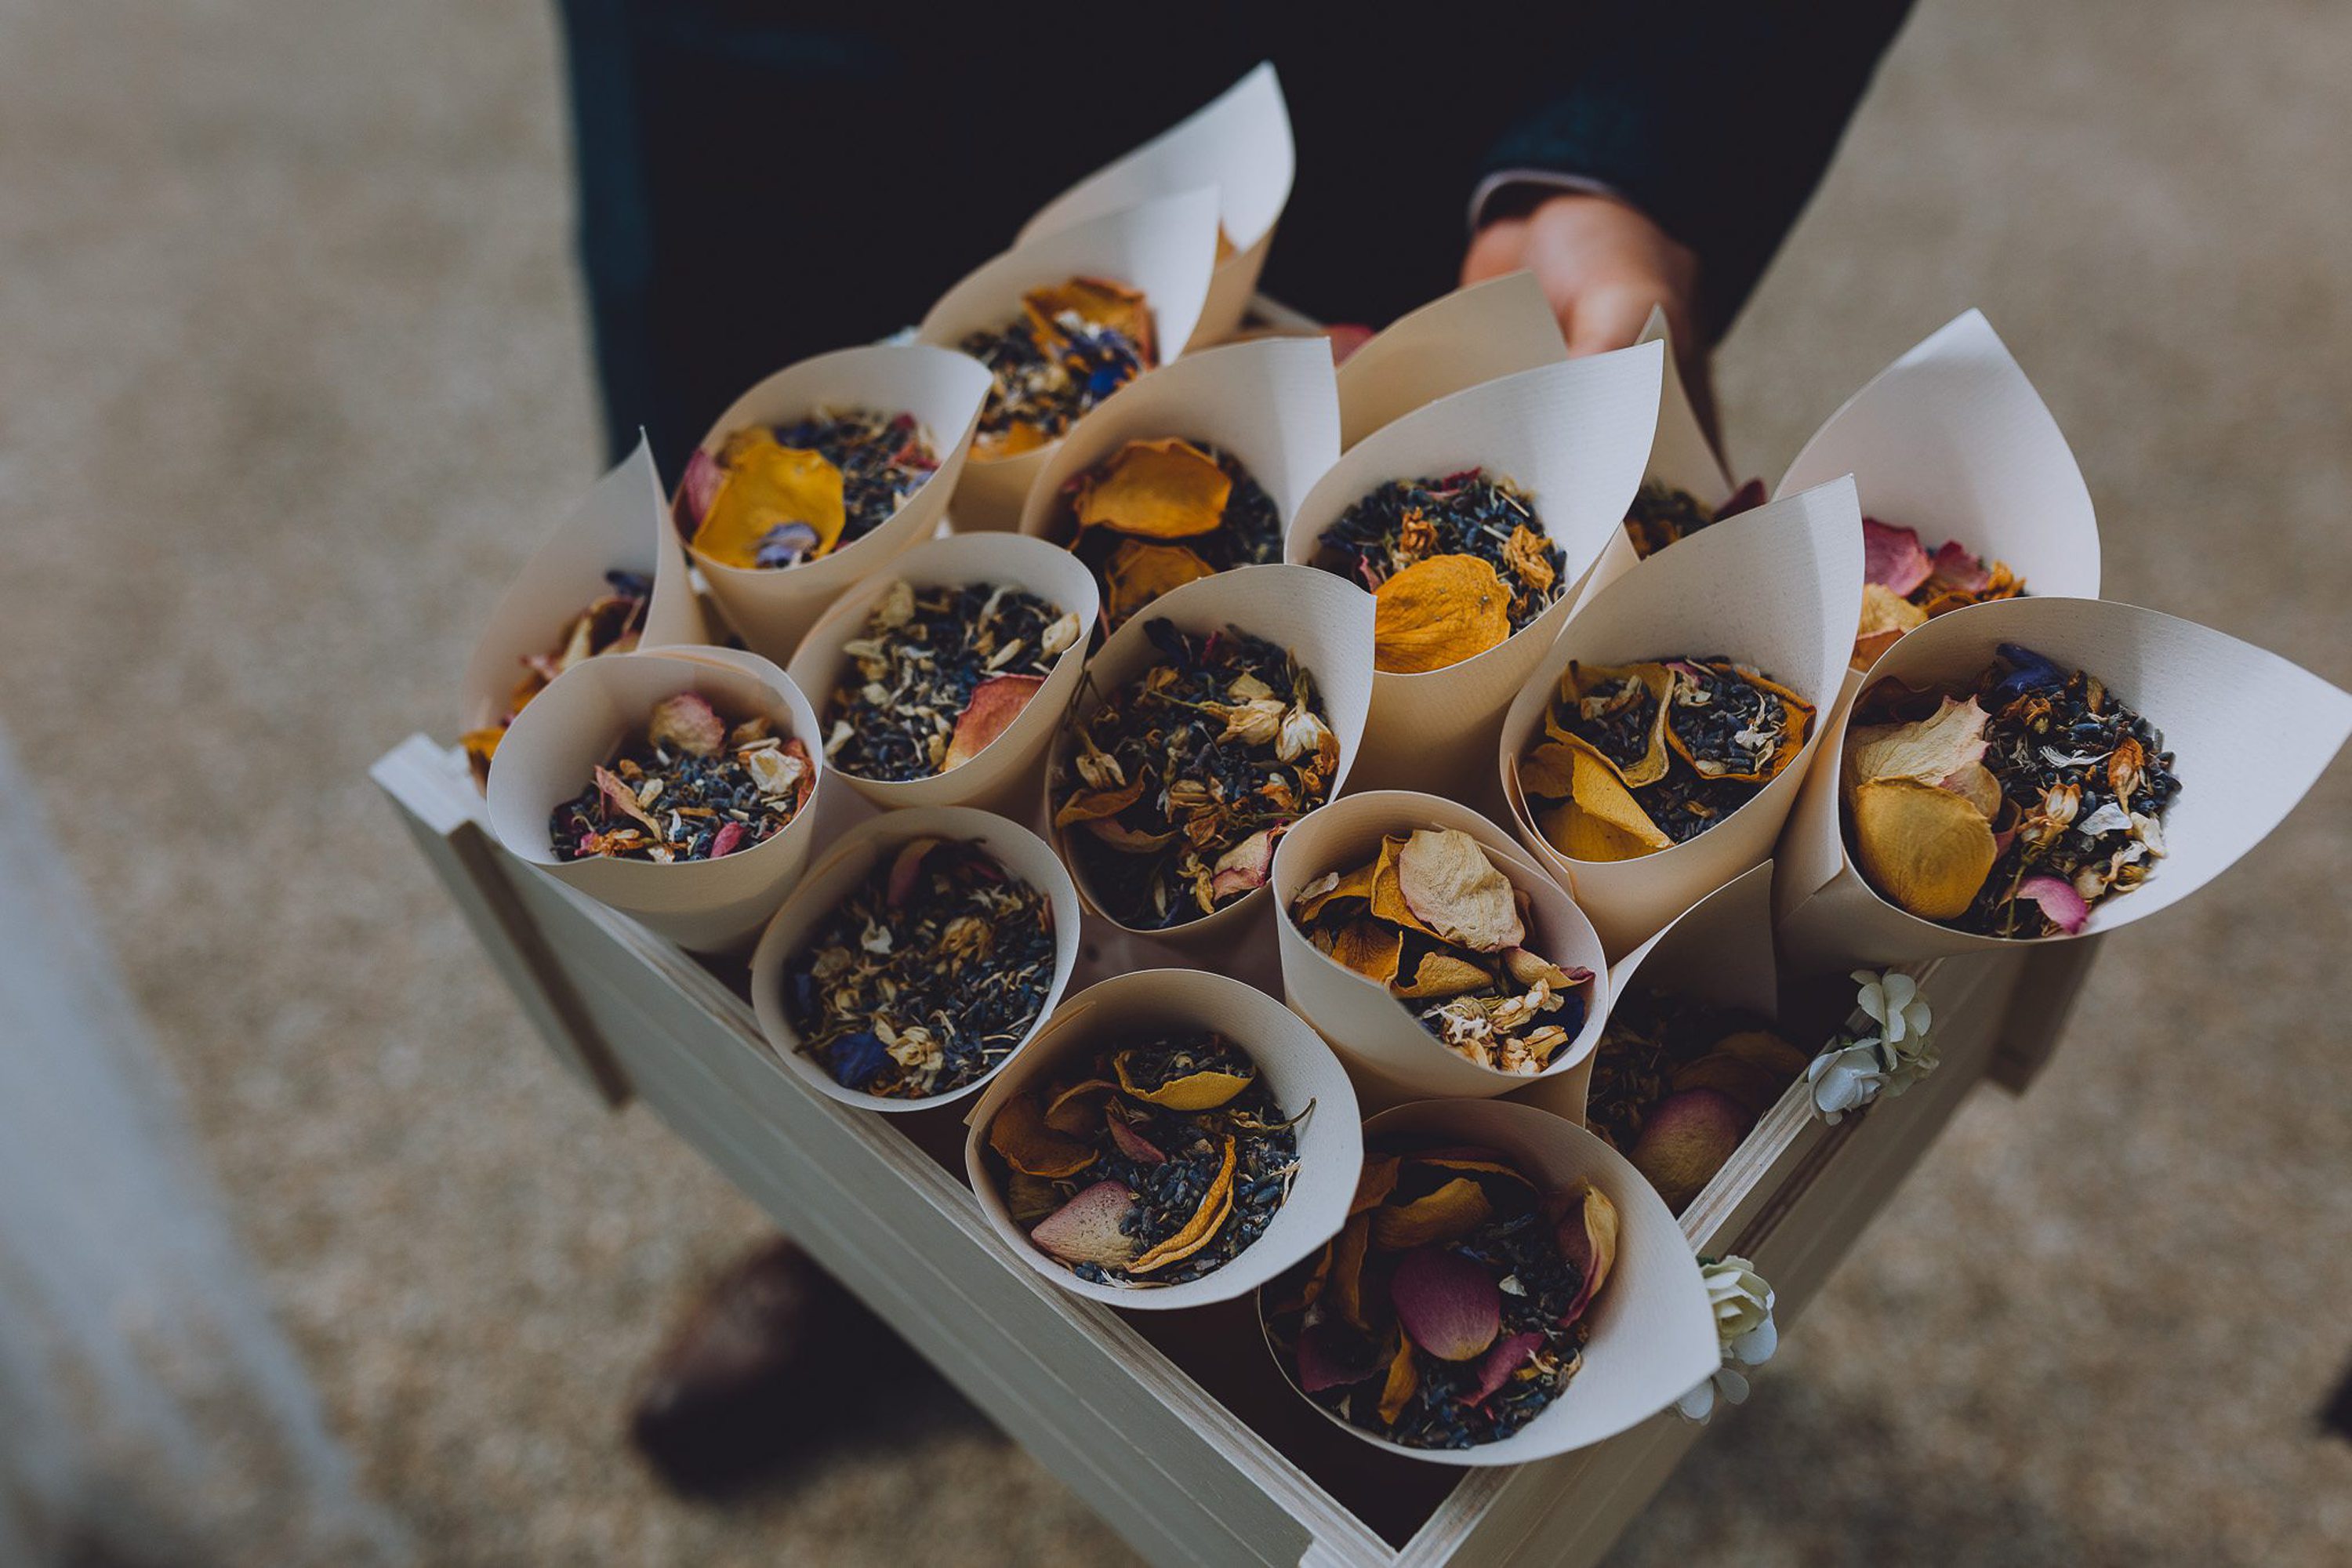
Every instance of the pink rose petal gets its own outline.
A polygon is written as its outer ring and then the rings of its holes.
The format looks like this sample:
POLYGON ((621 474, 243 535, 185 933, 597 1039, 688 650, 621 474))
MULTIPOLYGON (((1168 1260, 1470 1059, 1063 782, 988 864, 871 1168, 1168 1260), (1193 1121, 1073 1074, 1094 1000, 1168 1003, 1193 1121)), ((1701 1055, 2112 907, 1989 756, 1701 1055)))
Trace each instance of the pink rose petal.
POLYGON ((724 478, 724 471, 709 453, 698 448, 689 458, 680 486, 679 505, 689 536, 708 514, 724 478))
POLYGON ((887 897, 889 906, 894 909, 901 908, 914 889, 926 857, 941 841, 934 837, 919 837, 908 841, 899 848, 892 864, 887 881, 887 897))
POLYGON ((1271 830, 1261 830, 1249 836, 1214 863, 1212 897, 1220 900, 1231 894, 1247 891, 1265 885, 1269 872, 1274 847, 1271 830))
POLYGON ((964 711, 959 717, 943 761, 943 769, 952 769, 972 759, 1009 727, 1045 682, 1043 677, 1022 675, 1001 675, 981 681, 974 689, 964 711))
POLYGON ((1714 521, 1719 521, 1761 506, 1767 499, 1766 488, 1761 478, 1753 478, 1742 484, 1717 510, 1714 521))
POLYGON ((1108 1127, 1114 1143, 1126 1157, 1146 1166, 1154 1166, 1167 1163, 1167 1155, 1127 1123, 1116 1110, 1107 1113, 1108 1127))
POLYGON ((2040 906, 2044 915, 2069 935, 2081 933, 2090 914, 2088 905, 2070 881, 2052 875, 2042 874, 2024 879, 2018 886, 2016 897, 2021 900, 2031 900, 2040 906))
POLYGON ((713 838, 709 853, 711 858, 721 858, 741 847, 750 832, 743 823, 730 820, 721 826, 713 838))
POLYGON ((1136 1206, 1136 1194, 1118 1182, 1104 1180, 1085 1188, 1035 1226, 1030 1233, 1032 1240, 1046 1253, 1070 1263, 1092 1263, 1106 1267, 1122 1266, 1136 1259, 1140 1250, 1136 1238, 1124 1233, 1119 1226, 1136 1206))
POLYGON ((665 699, 651 710, 646 726, 647 739, 656 745, 673 749, 696 757, 713 757, 725 745, 729 727, 707 699, 695 692, 686 690, 665 699))
POLYGON ((1391 1284, 1391 1296, 1401 1325, 1417 1346, 1442 1360, 1463 1363, 1490 1347, 1499 1331, 1501 1295, 1497 1282, 1486 1267, 1451 1248, 1431 1246, 1410 1251, 1400 1263, 1391 1284))
POLYGON ((1864 581, 1880 584, 1897 595, 1907 595, 1927 581, 1933 566, 1915 530, 1887 525, 1874 519, 1864 518, 1865 556, 1864 581))
POLYGON ((1544 1342, 1545 1336, 1539 1331, 1528 1331, 1502 1341, 1489 1351, 1480 1363, 1478 1386, 1475 1390, 1461 1397, 1461 1404, 1478 1405, 1502 1388, 1544 1342))
POLYGON ((1933 559, 1933 576, 1962 591, 1975 592, 1982 590, 1990 581, 1990 571, 1984 562, 1955 541, 1948 541, 1936 553, 1933 559))
POLYGON ((1297 1376, 1302 1391, 1310 1394, 1364 1381, 1381 1368, 1374 1346, 1363 1336, 1328 1321, 1309 1325, 1300 1334, 1297 1352, 1297 1376))

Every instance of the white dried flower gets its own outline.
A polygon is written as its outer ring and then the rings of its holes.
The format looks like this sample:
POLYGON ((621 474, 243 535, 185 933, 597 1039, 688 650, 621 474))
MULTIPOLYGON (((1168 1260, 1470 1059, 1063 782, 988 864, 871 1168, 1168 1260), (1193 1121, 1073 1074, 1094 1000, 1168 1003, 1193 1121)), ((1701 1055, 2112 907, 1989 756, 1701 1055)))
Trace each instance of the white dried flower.
POLYGON ((1293 709, 1282 719, 1276 743, 1276 756, 1283 762, 1295 762, 1318 752, 1331 732, 1319 718, 1302 705, 1293 709))
POLYGON ((1815 1107, 1829 1125, 1836 1125, 1843 1116, 1869 1103, 1885 1085, 1875 1039, 1823 1051, 1808 1066, 1807 1078, 1815 1107))
POLYGON ((898 579, 891 584, 874 612, 874 621, 887 628, 898 628, 909 624, 915 613, 915 595, 910 583, 898 579))
POLYGON ((790 794, 796 790, 807 766, 799 757, 772 745, 745 752, 740 755, 762 795, 773 796, 790 794))
POLYGON ((1045 628, 1040 637, 1040 650, 1047 657, 1055 656, 1077 641, 1081 631, 1080 618, 1073 612, 1064 614, 1045 628))
POLYGON ((1777 1327, 1772 1318, 1775 1294, 1748 1258, 1733 1256, 1700 1262, 1716 1323, 1722 1365, 1677 1401, 1677 1409, 1688 1421, 1706 1422, 1718 1400, 1734 1405, 1744 1402, 1749 1392, 1749 1381, 1738 1368, 1764 1364, 1777 1350, 1777 1327))
POLYGON ((1204 703, 1210 711, 1224 719, 1226 727, 1220 738, 1221 742, 1237 742, 1249 745, 1273 744, 1285 726, 1285 707, 1276 698, 1253 698, 1234 704, 1204 703))
POLYGON ((1850 975, 1858 984, 1857 1003, 1859 1008, 1879 1025, 1883 1038, 1891 1046, 1899 1046, 1914 1037, 1926 1036, 1932 1023, 1932 1011, 1913 976, 1895 971, 1882 973, 1858 969, 1850 975))

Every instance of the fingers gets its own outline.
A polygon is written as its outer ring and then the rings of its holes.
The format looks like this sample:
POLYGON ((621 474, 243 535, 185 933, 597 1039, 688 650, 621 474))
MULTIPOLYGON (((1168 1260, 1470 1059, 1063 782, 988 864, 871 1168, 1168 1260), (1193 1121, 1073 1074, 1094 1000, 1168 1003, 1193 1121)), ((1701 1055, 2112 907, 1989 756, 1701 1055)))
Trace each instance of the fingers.
POLYGON ((1514 218, 1491 222, 1478 232, 1465 257, 1460 276, 1461 286, 1467 287, 1519 269, 1527 264, 1525 258, 1528 226, 1526 220, 1514 218))
POLYGON ((1631 346, 1639 336, 1653 309, 1664 301, 1663 288, 1654 279, 1605 282, 1579 293, 1562 315, 1561 325, 1572 357, 1631 346))

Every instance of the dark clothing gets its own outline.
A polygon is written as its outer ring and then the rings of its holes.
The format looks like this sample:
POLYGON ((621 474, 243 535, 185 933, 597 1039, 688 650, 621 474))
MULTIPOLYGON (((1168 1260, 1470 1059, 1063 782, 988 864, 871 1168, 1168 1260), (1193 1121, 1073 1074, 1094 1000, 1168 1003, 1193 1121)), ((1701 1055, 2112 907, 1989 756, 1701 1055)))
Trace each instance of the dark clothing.
POLYGON ((742 0, 562 0, 573 89, 583 252, 608 417, 616 451, 646 426, 669 474, 712 418, 759 377, 808 354, 873 339, 914 321, 950 284, 1008 243, 1030 213, 1071 183, 1207 102, 1264 58, 1276 61, 1296 128, 1298 172, 1262 286, 1315 316, 1376 326, 1454 286, 1465 244, 1469 197, 1489 173, 1541 168, 1598 180, 1643 209, 1700 256, 1709 332, 1727 325, 1813 188, 1908 0, 1591 0, 1539 6, 1458 0, 1431 10, 1202 0, 1167 9, 1087 5, 816 6, 742 0))

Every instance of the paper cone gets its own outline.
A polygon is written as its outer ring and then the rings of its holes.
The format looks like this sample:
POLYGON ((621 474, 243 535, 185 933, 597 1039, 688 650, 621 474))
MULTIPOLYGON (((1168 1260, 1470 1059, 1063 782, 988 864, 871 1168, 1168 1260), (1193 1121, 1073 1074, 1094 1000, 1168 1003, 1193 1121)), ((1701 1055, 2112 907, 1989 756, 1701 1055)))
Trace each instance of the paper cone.
MULTIPOLYGON (((1206 300, 1214 261, 1219 195, 1213 189, 1198 189, 1112 211, 1040 236, 989 260, 948 290, 925 316, 917 331, 919 342, 954 350, 973 331, 1002 327, 1020 317, 1024 292, 1085 276, 1109 279, 1142 291, 1153 317, 1157 351, 1162 363, 1172 361, 1191 338, 1206 300)), ((1050 459, 1056 442, 1016 456, 967 462, 955 488, 951 521, 962 532, 1016 528, 1029 488, 1050 459)))
POLYGON ((1342 449, 1352 447, 1375 431, 1426 404, 1476 385, 1567 360, 1567 345, 1554 313, 1533 273, 1520 271, 1454 291, 1400 318, 1363 344, 1338 368, 1342 449))
POLYGON ((785 1066, 814 1089, 845 1104, 887 1113, 929 1110, 980 1093, 1045 1026, 1072 976, 1079 949, 1080 909, 1067 874, 1046 844, 1028 830, 992 814, 963 807, 932 806, 892 813, 869 820, 844 837, 824 860, 795 886, 762 934, 751 963, 751 995, 763 1035, 785 1066), (909 840, 926 837, 978 845, 1007 872, 1045 893, 1051 901, 1056 948, 1053 977, 1036 1023, 994 1068, 958 1089, 924 1098, 887 1098, 844 1087, 802 1049, 802 1037, 791 1021, 782 999, 782 972, 841 901, 909 840))
POLYGON ((1679 370, 1663 307, 1654 307, 1637 342, 1660 342, 1665 350, 1658 423, 1644 479, 1685 490, 1712 507, 1729 498, 1738 485, 1702 427, 1679 370))
MULTIPOLYGON (((2104 601, 2033 596, 1970 606, 1937 618, 1902 639, 1867 672, 1866 686, 1892 677, 1915 687, 1967 685, 1992 664, 1998 644, 2015 643, 2101 679, 2117 700, 2146 717, 2175 755, 2182 790, 2162 819, 2167 851, 2141 886, 2095 904, 2084 935, 2112 930, 2153 914, 2198 890, 2262 840, 2295 806, 2352 731, 2352 697, 2276 655, 2194 624, 2143 608, 2104 601)), ((2070 940, 1997 938, 1960 931, 1906 913, 1882 899, 1862 878, 1845 847, 1839 785, 1846 723, 1840 716, 1782 836, 1777 893, 1782 951, 1793 973, 1802 973, 2070 940)))
POLYGON ((1104 981, 1069 998, 1054 1013, 1045 1028, 996 1076, 970 1116, 966 1152, 968 1178, 981 1207, 1008 1249, 1039 1273, 1072 1292, 1131 1310, 1175 1310, 1245 1295, 1312 1252, 1343 1225, 1362 1166, 1361 1121, 1353 1090, 1338 1059, 1305 1023, 1262 991, 1223 975, 1183 968, 1138 971, 1104 981), (1008 1213, 986 1135, 1004 1103, 1067 1058, 1122 1042, 1144 1042, 1197 1031, 1216 1031, 1252 1058, 1282 1112, 1294 1116, 1313 1108, 1296 1131, 1299 1164, 1289 1193, 1263 1234, 1221 1268, 1187 1283, 1159 1287, 1089 1283, 1036 1247, 1008 1213))
MULTIPOLYGON (((1087 678, 1055 735, 1048 758, 1045 788, 1045 821, 1052 821, 1057 788, 1076 723, 1091 716, 1108 698, 1161 659, 1146 633, 1150 621, 1163 618, 1187 632, 1206 633, 1233 626, 1291 652, 1312 678, 1328 726, 1338 740, 1341 757, 1329 788, 1337 797, 1354 763, 1370 699, 1372 607, 1370 596, 1329 574, 1288 564, 1244 567, 1184 584, 1160 598, 1115 632, 1087 664, 1087 678)), ((1104 913, 1089 885, 1087 870, 1068 841, 1075 828, 1054 830, 1054 842, 1089 910, 1103 925, 1159 941, 1194 943, 1216 940, 1265 899, 1265 889, 1256 889, 1196 921, 1164 930, 1139 931, 1104 913)))
POLYGON ((1862 512, 1889 525, 1913 528, 1930 552, 1948 538, 1987 561, 2005 561, 2036 596, 2097 597, 2100 583, 2100 548, 2093 504, 2074 456, 2049 410, 1980 311, 1969 310, 1903 355, 1849 399, 1806 444, 1780 482, 1776 495, 1790 495, 1850 472, 1855 479, 1862 512))
POLYGON ((855 670, 843 645, 863 635, 871 611, 898 580, 923 588, 988 583, 1021 588, 1078 616, 1082 626, 1078 639, 1056 658, 1051 673, 1004 731, 969 762, 940 774, 903 783, 866 779, 835 768, 830 775, 884 810, 909 807, 1005 804, 1024 813, 1034 795, 1027 785, 1080 679, 1087 644, 1098 616, 1098 600, 1093 578, 1073 556, 1041 542, 1005 534, 949 536, 924 543, 886 563, 886 569, 844 594, 808 631, 786 672, 821 711, 821 736, 831 731, 830 704, 835 689, 855 670), (1004 798, 1018 790, 1017 803, 1004 798))
POLYGON ((1578 581, 1621 527, 1646 458, 1657 407, 1664 347, 1654 343, 1545 366, 1470 387, 1419 408, 1349 450, 1316 486, 1289 523, 1287 559, 1303 563, 1317 559, 1320 536, 1343 512, 1389 480, 1441 477, 1475 467, 1512 482, 1529 496, 1545 531, 1564 552, 1567 592, 1538 618, 1497 647, 1441 670, 1420 674, 1377 673, 1358 780, 1362 788, 1407 787, 1462 797, 1488 785, 1486 763, 1502 714, 1570 616, 1578 581))
POLYGON ((1285 998, 1351 1067, 1367 1070, 1383 1089, 1401 1090, 1409 1097, 1500 1095, 1574 1071, 1595 1049, 1608 1005, 1607 963, 1591 923, 1549 876, 1528 859, 1505 831, 1466 806, 1440 797, 1405 791, 1355 794, 1309 813, 1277 845, 1272 874, 1285 998), (1501 871, 1531 900, 1525 948, 1565 968, 1588 968, 1595 977, 1585 989, 1586 1022, 1539 1076, 1531 1077, 1484 1067, 1446 1050, 1385 987, 1342 966, 1315 948, 1288 914, 1300 889, 1326 873, 1348 871, 1377 857, 1384 834, 1408 834, 1421 828, 1459 829, 1477 840, 1501 871))
POLYGON ((553 529, 499 602, 474 650, 461 685, 461 730, 471 730, 497 723, 529 658, 556 651, 570 623, 594 600, 611 592, 605 574, 618 569, 644 574, 654 583, 640 646, 701 643, 707 636, 679 542, 670 528, 649 446, 643 438, 630 456, 603 477, 553 529))
POLYGON ((815 356, 772 375, 738 399, 716 422, 699 445, 715 457, 729 437, 750 426, 788 425, 824 409, 867 408, 890 414, 911 413, 929 434, 940 465, 889 518, 866 536, 818 559, 779 569, 747 569, 725 564, 697 550, 693 554, 721 608, 750 647, 778 663, 789 659, 803 634, 837 595, 860 579, 886 569, 892 557, 932 536, 958 484, 990 383, 987 371, 969 356, 919 343, 869 345, 815 356))
MULTIPOLYGON (((1462 1468, 1499 1467, 1550 1458, 1602 1442, 1664 1411, 1721 1365, 1713 1310, 1696 1258, 1671 1212, 1650 1184, 1620 1155, 1586 1130, 1535 1107, 1507 1100, 1428 1100, 1382 1112, 1365 1124, 1364 1143, 1374 1150, 1391 1141, 1486 1146, 1505 1152, 1547 1193, 1589 1182, 1615 1205, 1620 1224, 1614 1264, 1585 1320, 1590 1326, 1580 1368, 1552 1404, 1509 1438, 1463 1450, 1408 1448, 1347 1423, 1312 1399, 1307 1401, 1338 1426, 1371 1446, 1421 1461, 1462 1468)), ((1277 1351, 1273 1356, 1286 1379, 1293 1370, 1277 1351)))
POLYGON ((1175 437, 1219 447, 1237 459, 1266 493, 1286 525, 1338 456, 1338 412, 1329 353, 1321 340, 1263 339, 1194 353, 1124 386, 1076 422, 1032 486, 1020 520, 1020 531, 1068 547, 1077 531, 1066 487, 1133 441, 1175 437))
POLYGON ((1520 690, 1501 727, 1499 773, 1521 839, 1535 857, 1570 889, 1612 955, 1622 955, 1704 895, 1766 859, 1814 758, 1851 650, 1862 582, 1862 541, 1853 484, 1843 479, 1745 513, 1694 534, 1643 562, 1574 617, 1520 690), (1629 861, 1571 861, 1539 831, 1518 783, 1517 760, 1541 737, 1544 713, 1570 662, 1601 665, 1717 653, 1753 666, 1815 707, 1813 731, 1792 763, 1723 822, 1695 838, 1629 861))
POLYGON ((591 659, 568 670, 537 697, 510 728, 493 763, 488 794, 488 820, 499 842, 512 854, 693 952, 732 952, 747 946, 807 861, 824 778, 816 719, 804 696, 780 669, 755 656, 706 657, 727 650, 648 651, 591 659), (803 739, 816 770, 817 793, 779 834, 749 849, 715 859, 665 864, 613 858, 558 861, 550 845, 549 817, 556 806, 578 795, 625 739, 639 731, 658 701, 684 690, 699 693, 732 721, 764 714, 782 736, 803 739))
POLYGON ((1221 226, 1234 251, 1215 265, 1207 297, 1189 342, 1194 348, 1220 342, 1239 328, 1248 308, 1295 175, 1295 149, 1287 108, 1273 63, 1258 65, 1225 93, 1160 135, 1080 181, 1039 210, 1022 229, 1016 244, 1124 207, 1205 187, 1217 191, 1221 226))
MULTIPOLYGON (((1768 860, 1706 895, 1610 967, 1607 1004, 1611 1012, 1637 987, 1692 996, 1714 1007, 1774 1020, 1779 1013, 1772 898, 1774 866, 1768 860)), ((1594 1051, 1588 1052, 1578 1073, 1540 1077, 1510 1097, 1584 1125, 1591 1065, 1604 1028, 1596 1032, 1594 1051)))

